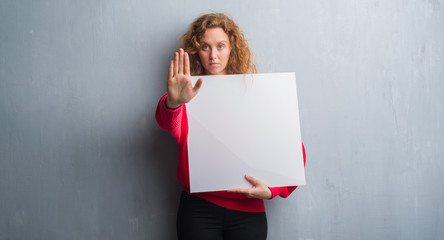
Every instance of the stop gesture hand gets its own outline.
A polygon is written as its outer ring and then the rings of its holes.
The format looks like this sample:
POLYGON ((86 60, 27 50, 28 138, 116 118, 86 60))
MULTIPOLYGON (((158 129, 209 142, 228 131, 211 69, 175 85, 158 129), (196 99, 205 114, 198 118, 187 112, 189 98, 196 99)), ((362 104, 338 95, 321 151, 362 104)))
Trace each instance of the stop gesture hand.
POLYGON ((199 90, 203 81, 200 77, 193 88, 190 72, 190 63, 188 53, 184 52, 184 51, 181 47, 178 52, 175 53, 174 60, 170 61, 169 71, 169 75, 167 83, 167 90, 168 96, 166 101, 167 107, 172 108, 176 108, 183 104, 188 102, 195 97, 199 90))

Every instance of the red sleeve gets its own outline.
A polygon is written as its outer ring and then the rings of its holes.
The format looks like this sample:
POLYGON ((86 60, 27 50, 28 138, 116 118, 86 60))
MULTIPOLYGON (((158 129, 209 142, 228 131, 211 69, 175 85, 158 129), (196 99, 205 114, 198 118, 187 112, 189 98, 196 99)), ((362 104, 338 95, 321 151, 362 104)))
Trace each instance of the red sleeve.
MULTIPOLYGON (((279 195, 281 197, 285 198, 289 196, 298 186, 291 186, 287 187, 269 187, 272 193, 272 197, 269 199, 272 199, 277 196, 279 195)), ((302 143, 303 158, 304 162, 304 168, 305 166, 306 160, 306 156, 304 144, 302 143)))
POLYGON ((177 108, 173 109, 168 108, 166 105, 167 94, 164 94, 160 99, 158 103, 155 115, 156 120, 159 126, 163 129, 171 133, 174 137, 178 143, 186 138, 186 133, 185 135, 187 129, 183 129, 188 127, 186 123, 186 109, 185 104, 183 104, 177 108))

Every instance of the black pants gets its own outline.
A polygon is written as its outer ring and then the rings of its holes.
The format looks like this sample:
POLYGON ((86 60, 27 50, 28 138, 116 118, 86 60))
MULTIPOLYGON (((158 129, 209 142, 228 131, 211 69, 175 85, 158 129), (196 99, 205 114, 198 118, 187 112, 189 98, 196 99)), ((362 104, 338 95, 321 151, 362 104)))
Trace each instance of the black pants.
POLYGON ((267 221, 265 212, 254 213, 248 212, 237 211, 223 208, 199 197, 193 195, 189 193, 183 192, 181 197, 177 220, 177 232, 179 240, 235 240, 239 239, 246 240, 265 240, 267 236, 267 221))

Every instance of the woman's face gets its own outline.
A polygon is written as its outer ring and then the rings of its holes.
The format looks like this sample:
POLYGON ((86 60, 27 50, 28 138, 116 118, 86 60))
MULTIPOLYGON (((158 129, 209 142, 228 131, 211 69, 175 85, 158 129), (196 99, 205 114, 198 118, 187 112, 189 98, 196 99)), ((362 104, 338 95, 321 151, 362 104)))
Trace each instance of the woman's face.
POLYGON ((201 47, 198 52, 199 57, 202 65, 207 75, 219 75, 226 74, 226 67, 230 56, 231 48, 228 36, 223 29, 218 27, 219 28, 215 28, 207 29, 203 36, 201 37, 200 42, 201 47))

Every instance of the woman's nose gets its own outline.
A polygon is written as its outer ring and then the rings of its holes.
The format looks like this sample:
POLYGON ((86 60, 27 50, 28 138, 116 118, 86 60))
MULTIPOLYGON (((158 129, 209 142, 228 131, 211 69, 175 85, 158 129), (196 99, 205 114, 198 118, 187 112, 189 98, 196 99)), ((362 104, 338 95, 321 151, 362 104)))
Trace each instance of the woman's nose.
POLYGON ((211 60, 213 60, 217 58, 217 51, 215 50, 211 50, 210 57, 211 60))

